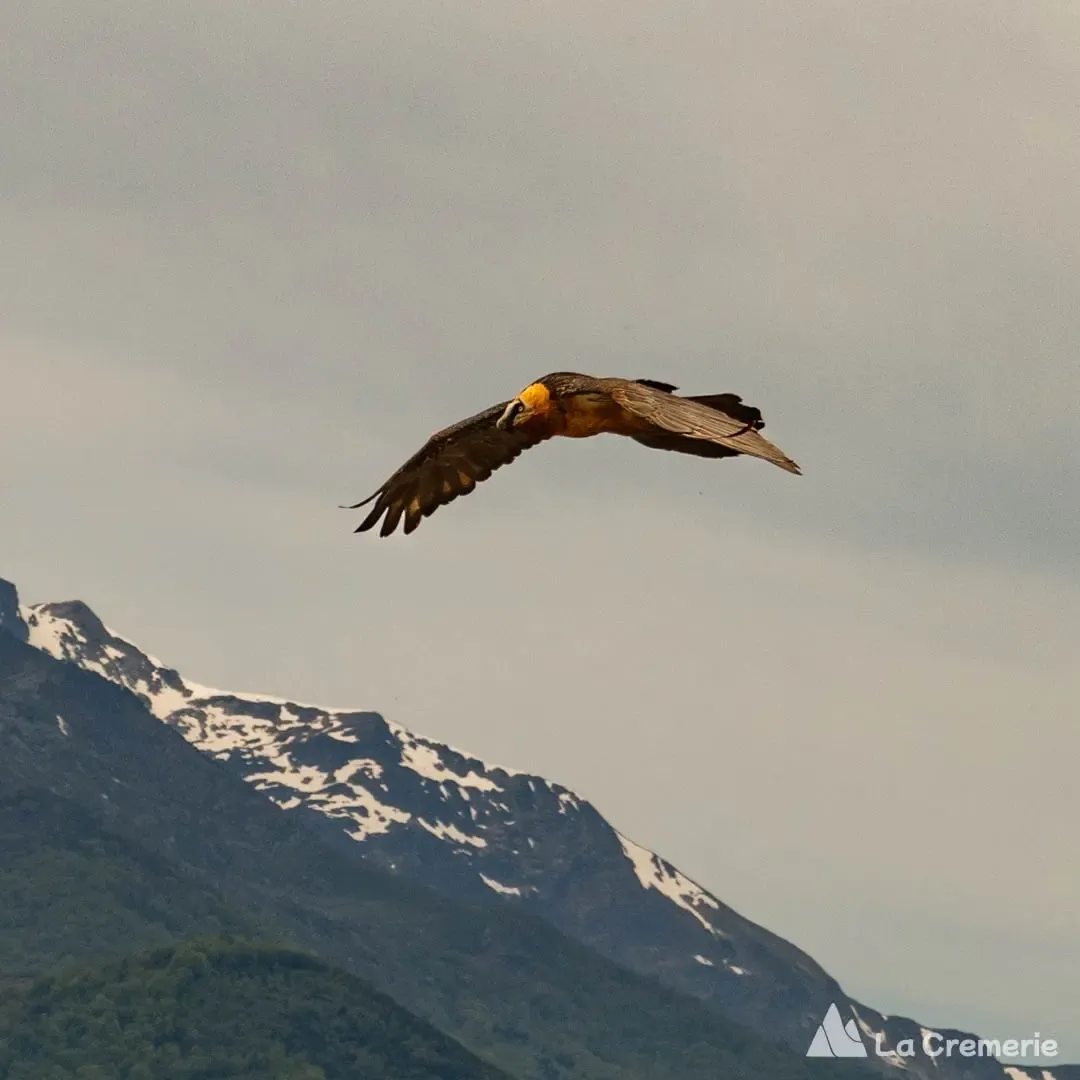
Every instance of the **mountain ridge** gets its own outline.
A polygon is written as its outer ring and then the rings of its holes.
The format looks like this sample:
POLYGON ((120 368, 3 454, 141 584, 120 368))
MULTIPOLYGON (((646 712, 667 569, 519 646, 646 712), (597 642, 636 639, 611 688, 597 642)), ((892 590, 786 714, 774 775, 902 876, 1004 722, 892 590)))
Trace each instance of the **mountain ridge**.
POLYGON ((0 632, 0 837, 9 856, 0 875, 0 984, 40 975, 60 964, 91 962, 222 930, 317 955, 365 981, 519 1080, 689 1080, 724 1075, 736 1080, 821 1080, 837 1074, 682 995, 606 959, 530 913, 501 904, 471 905, 450 899, 416 881, 378 869, 327 844, 298 814, 285 812, 153 716, 133 692, 0 632))
MULTIPOLYGON (((86 604, 76 601, 18 607, 18 618, 34 648, 98 674, 142 697, 155 716, 288 813, 299 813, 340 850, 466 902, 520 905, 603 955, 805 1051, 831 1003, 850 1008, 864 1036, 890 1049, 927 1029, 911 1020, 886 1016, 849 998, 815 961, 792 944, 739 915, 667 862, 612 828, 588 801, 552 781, 499 767, 390 723, 376 711, 323 708, 250 693, 240 694, 208 688, 187 679, 106 626, 86 604)), ((1002 1077, 1000 1064, 980 1060, 961 1075, 1002 1077)))
POLYGON ((362 858, 473 903, 495 899, 520 903, 617 961, 649 975, 661 969, 669 986, 721 1003, 736 1018, 782 1037, 790 1008, 770 1006, 780 987, 793 998, 816 983, 816 1003, 803 1006, 794 1034, 808 1045, 820 1011, 843 992, 809 956, 733 911, 665 860, 612 828, 590 802, 556 782, 497 766, 406 730, 373 711, 335 709, 208 688, 186 678, 108 627, 80 600, 19 608, 33 646, 118 684, 145 699, 152 713, 203 752, 233 770, 285 811, 312 811, 325 817, 324 830, 362 843, 362 858), (639 939, 625 946, 611 940, 612 912, 625 906, 628 891, 635 909, 629 916, 639 927, 639 939), (582 884, 586 862, 604 867, 600 906, 582 884), (770 981, 765 995, 745 991, 740 984, 765 975, 770 981), (642 945, 641 923, 651 923, 653 941, 642 945))

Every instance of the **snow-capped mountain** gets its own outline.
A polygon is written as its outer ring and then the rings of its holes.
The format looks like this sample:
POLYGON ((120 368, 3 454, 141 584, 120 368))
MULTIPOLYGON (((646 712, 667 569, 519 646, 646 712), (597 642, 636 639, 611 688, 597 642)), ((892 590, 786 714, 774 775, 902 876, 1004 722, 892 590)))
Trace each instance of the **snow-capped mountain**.
POLYGON ((700 996, 749 1001, 757 996, 740 985, 768 978, 772 990, 780 976, 799 987, 828 978, 805 956, 799 978, 790 979, 792 948, 740 917, 664 860, 612 829, 592 806, 562 785, 490 764, 401 728, 374 712, 328 708, 211 688, 191 681, 104 625, 84 603, 40 604, 19 610, 33 646, 99 674, 144 698, 153 713, 205 753, 232 768, 284 810, 302 809, 322 816, 335 833, 353 842, 362 857, 472 900, 495 899, 530 903, 579 936, 606 938, 607 951, 620 950, 612 916, 633 917, 640 934, 629 952, 655 955, 668 977, 700 996), (775 943, 786 953, 779 965, 770 948, 775 943))
MULTIPOLYGON (((19 633, 24 626, 30 645, 100 675, 142 697, 154 715, 203 752, 237 774, 288 813, 300 815, 345 853, 471 902, 521 905, 609 958, 656 979, 803 1051, 834 1002, 855 1019, 873 1062, 875 1043, 891 1051, 910 1038, 920 1045, 925 1029, 908 1019, 887 1017, 846 997, 839 985, 805 953, 736 913, 665 860, 615 830, 590 803, 557 783, 496 766, 392 724, 376 712, 330 708, 210 688, 190 680, 110 629, 81 601, 17 607, 13 592, 0 595, 0 628, 19 633)), ((875 1059, 888 1072, 1003 1080, 1003 1067, 992 1060, 945 1062, 896 1057, 875 1059)), ((1011 1070, 1011 1080, 1040 1077, 1041 1070, 1011 1070)), ((1062 1080, 1044 1072, 1040 1080, 1062 1080)))

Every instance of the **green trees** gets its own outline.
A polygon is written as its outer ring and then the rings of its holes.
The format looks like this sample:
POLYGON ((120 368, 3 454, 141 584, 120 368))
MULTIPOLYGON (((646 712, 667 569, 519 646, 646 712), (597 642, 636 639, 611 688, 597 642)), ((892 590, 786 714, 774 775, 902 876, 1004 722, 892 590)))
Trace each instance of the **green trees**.
POLYGON ((359 980, 303 954, 226 939, 199 939, 110 962, 100 967, 63 971, 0 995, 0 1079, 5 1080, 336 1080, 507 1080, 506 1075, 474 1057, 456 1043, 359 980))

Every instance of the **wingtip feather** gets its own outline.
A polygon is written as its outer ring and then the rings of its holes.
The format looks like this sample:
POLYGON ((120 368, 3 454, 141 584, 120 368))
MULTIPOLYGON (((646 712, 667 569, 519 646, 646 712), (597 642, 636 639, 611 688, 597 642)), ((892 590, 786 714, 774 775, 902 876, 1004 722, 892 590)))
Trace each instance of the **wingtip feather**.
POLYGON ((339 508, 348 509, 357 509, 366 505, 376 498, 381 493, 382 489, 380 489, 374 492, 370 496, 358 503, 349 505, 339 505, 339 508))

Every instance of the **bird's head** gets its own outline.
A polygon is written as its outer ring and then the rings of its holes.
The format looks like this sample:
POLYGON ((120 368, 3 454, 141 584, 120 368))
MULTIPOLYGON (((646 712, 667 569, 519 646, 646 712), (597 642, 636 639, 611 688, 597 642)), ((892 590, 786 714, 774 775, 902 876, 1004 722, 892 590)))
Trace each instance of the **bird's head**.
POLYGON ((551 408, 552 400, 550 391, 544 383, 538 382, 530 385, 509 402, 496 423, 497 428, 501 430, 511 430, 524 424, 536 417, 545 415, 551 408))

